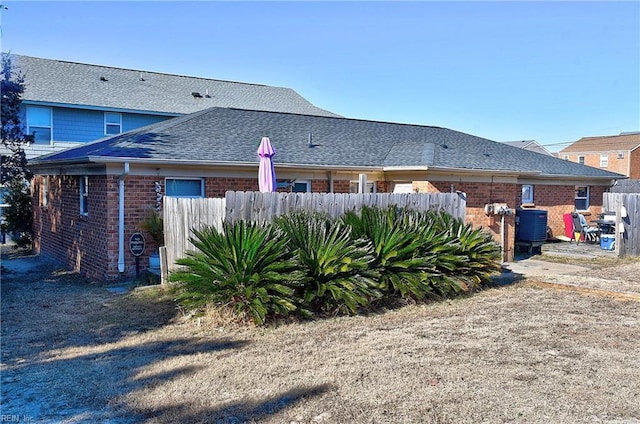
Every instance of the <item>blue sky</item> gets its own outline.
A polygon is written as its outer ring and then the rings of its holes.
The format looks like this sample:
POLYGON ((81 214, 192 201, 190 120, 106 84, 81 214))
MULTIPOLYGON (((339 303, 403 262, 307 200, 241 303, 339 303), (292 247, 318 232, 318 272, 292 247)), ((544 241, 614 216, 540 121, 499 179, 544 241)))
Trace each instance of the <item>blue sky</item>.
POLYGON ((290 87, 316 105, 348 117, 446 127, 498 141, 535 139, 555 151, 584 136, 607 135, 640 130, 640 1, 615 2, 455 2, 187 2, 129 1, 109 2, 3 1, 8 10, 2 11, 2 50, 19 54, 136 69, 290 87))

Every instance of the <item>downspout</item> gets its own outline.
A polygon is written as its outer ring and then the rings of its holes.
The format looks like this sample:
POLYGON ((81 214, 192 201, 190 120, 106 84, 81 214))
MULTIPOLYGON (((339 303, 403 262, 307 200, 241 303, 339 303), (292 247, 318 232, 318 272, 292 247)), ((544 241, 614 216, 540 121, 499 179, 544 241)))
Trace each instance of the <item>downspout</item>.
POLYGON ((124 206, 125 198, 125 178, 129 173, 129 162, 124 162, 124 171, 119 177, 119 215, 118 238, 118 272, 122 274, 125 270, 124 246, 125 242, 125 204, 124 206))

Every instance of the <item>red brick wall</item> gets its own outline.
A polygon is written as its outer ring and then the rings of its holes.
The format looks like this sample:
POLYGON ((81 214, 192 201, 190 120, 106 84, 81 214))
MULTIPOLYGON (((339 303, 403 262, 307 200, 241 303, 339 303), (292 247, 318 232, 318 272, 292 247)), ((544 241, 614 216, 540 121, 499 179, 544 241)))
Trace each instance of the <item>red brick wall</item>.
POLYGON ((630 171, 628 175, 630 179, 640 179, 640 148, 630 153, 630 171))
POLYGON ((107 266, 109 259, 107 252, 110 241, 112 198, 107 192, 117 189, 117 179, 114 184, 113 177, 99 176, 89 176, 88 216, 80 216, 79 176, 53 176, 49 178, 49 202, 45 208, 40 200, 42 177, 37 176, 33 182, 35 251, 48 254, 63 262, 70 268, 92 278, 102 280, 107 279, 107 266))

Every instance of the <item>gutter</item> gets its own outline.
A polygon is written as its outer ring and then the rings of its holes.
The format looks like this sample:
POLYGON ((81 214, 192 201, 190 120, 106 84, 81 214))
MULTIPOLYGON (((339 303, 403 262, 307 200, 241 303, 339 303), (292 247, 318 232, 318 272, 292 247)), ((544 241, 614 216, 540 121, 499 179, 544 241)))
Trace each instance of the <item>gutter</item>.
POLYGON ((119 207, 118 230, 118 272, 122 274, 125 270, 124 246, 125 230, 125 207, 124 203, 125 199, 125 178, 129 173, 129 163, 125 161, 123 173, 119 176, 119 207))

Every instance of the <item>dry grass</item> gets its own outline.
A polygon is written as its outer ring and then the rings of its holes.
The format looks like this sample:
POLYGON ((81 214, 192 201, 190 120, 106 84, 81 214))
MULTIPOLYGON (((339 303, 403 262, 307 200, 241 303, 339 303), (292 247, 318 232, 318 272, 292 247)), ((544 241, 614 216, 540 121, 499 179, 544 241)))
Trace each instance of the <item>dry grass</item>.
MULTIPOLYGON (((2 414, 28 415, 46 422, 138 422, 161 423, 177 422, 362 423, 398 422, 433 423, 550 423, 640 423, 638 354, 640 335, 640 302, 601 295, 537 286, 527 283, 482 292, 472 297, 425 305, 416 305, 372 316, 346 317, 258 329, 239 325, 227 316, 213 311, 201 318, 181 316, 169 298, 152 289, 119 296, 68 273, 58 272, 27 276, 15 275, 2 276, 2 414)), ((640 264, 630 264, 617 277, 632 289, 640 264)))

